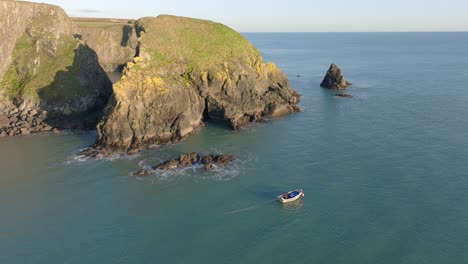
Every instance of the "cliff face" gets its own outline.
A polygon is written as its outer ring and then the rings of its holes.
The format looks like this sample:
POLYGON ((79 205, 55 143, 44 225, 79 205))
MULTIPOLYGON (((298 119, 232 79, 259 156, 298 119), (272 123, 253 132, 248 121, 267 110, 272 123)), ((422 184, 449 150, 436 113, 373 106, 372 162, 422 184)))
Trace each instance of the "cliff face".
POLYGON ((113 86, 114 94, 105 110, 105 116, 98 126, 99 138, 95 147, 104 153, 114 153, 131 152, 158 145, 177 141, 187 136, 205 120, 224 123, 235 129, 267 117, 283 115, 299 111, 296 105, 300 96, 289 87, 289 82, 285 75, 272 63, 264 63, 258 50, 240 34, 223 25, 208 21, 170 16, 160 16, 156 18, 144 18, 135 22, 139 39, 138 55, 133 62, 128 63, 121 80, 113 86))
POLYGON ((0 1, 0 66, 0 136, 32 133, 42 131, 48 131, 54 127, 65 128, 83 128, 92 127, 96 124, 105 105, 111 93, 111 83, 98 63, 96 53, 82 42, 74 37, 75 27, 73 23, 62 9, 52 5, 10 1, 0 1))
POLYGON ((121 71, 126 63, 132 61, 135 55, 138 42, 133 21, 129 20, 107 19, 98 19, 74 18, 73 20, 77 28, 77 35, 88 46, 97 53, 101 67, 107 72, 121 71))

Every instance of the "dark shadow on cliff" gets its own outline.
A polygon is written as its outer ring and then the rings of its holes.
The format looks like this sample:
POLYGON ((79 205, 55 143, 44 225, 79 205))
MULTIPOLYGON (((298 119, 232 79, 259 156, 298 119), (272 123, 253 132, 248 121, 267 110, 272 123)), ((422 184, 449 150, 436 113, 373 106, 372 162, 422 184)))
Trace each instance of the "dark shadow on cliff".
POLYGON ((103 110, 107 103, 112 93, 112 83, 103 69, 99 64, 96 52, 87 46, 80 44, 75 50, 74 58, 72 65, 68 66, 65 71, 58 71, 52 83, 45 87, 41 88, 38 92, 41 101, 40 108, 48 112, 47 118, 43 121, 53 127, 65 129, 95 129, 97 124, 103 115, 103 110))

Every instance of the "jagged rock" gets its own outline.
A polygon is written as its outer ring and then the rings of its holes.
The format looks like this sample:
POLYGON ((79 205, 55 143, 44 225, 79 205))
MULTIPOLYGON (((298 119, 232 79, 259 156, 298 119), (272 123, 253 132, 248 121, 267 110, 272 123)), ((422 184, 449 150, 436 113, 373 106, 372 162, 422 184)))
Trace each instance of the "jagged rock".
POLYGON ((180 166, 188 166, 196 163, 199 161, 200 157, 198 153, 188 153, 190 154, 185 154, 180 156, 179 158, 179 162, 180 166))
POLYGON ((180 161, 177 159, 172 159, 174 160, 169 160, 160 164, 155 167, 155 169, 162 170, 168 170, 176 168, 180 166, 180 161))
MULTIPOLYGON (((202 157, 197 153, 190 153, 188 154, 184 154, 175 159, 168 160, 150 168, 145 168, 138 171, 133 174, 137 176, 142 176, 151 174, 158 170, 170 170, 178 168, 190 166, 202 163, 204 170, 212 170, 216 168, 220 168, 224 167, 236 159, 233 155, 206 155, 202 157)), ((85 151, 79 154, 90 156, 96 152, 91 148, 85 151)))
POLYGON ((205 155, 207 156, 203 156, 202 160, 202 164, 209 164, 213 162, 213 156, 211 155, 205 155))
POLYGON ((211 170, 217 168, 221 168, 232 162, 235 158, 233 155, 207 155, 202 158, 202 164, 204 164, 203 168, 206 170, 211 170))
POLYGON ((249 123, 263 120, 267 117, 278 116, 298 112, 297 105, 300 95, 291 89, 287 77, 272 63, 264 63, 260 53, 253 45, 240 34, 223 25, 208 21, 163 15, 156 18, 143 18, 136 22, 137 35, 139 35, 139 56, 127 65, 121 80, 114 85, 114 95, 109 102, 103 119, 98 126, 98 139, 94 147, 106 154, 133 152, 163 144, 180 141, 192 133, 207 120, 224 124, 236 129, 249 123))
POLYGON ((184 154, 175 159, 169 160, 160 164, 155 167, 155 169, 162 170, 167 170, 179 167, 183 167, 192 165, 196 163, 200 160, 200 157, 198 153, 187 153, 189 154, 184 154))
POLYGON ((84 156, 90 158, 94 158, 98 156, 100 153, 94 149, 92 148, 87 148, 83 150, 77 155, 84 156))
POLYGON ((351 85, 344 77, 341 70, 337 65, 333 64, 332 63, 326 74, 321 84, 320 85, 325 88, 332 89, 345 89, 350 85, 351 85))
POLYGON ((218 166, 223 167, 227 165, 227 164, 231 162, 236 158, 232 155, 215 155, 213 159, 213 163, 218 166))

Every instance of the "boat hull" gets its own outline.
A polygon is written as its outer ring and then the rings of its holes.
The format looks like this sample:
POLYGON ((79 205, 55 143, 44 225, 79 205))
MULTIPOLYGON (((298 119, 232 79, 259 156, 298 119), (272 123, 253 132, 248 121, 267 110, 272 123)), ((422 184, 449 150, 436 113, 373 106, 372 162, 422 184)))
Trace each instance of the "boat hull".
POLYGON ((278 201, 283 204, 293 202, 299 200, 302 196, 303 198, 304 194, 303 190, 295 190, 282 195, 278 196, 278 201), (297 192, 295 191, 299 192, 299 194, 291 198, 284 198, 284 195, 286 195, 293 192, 297 192))

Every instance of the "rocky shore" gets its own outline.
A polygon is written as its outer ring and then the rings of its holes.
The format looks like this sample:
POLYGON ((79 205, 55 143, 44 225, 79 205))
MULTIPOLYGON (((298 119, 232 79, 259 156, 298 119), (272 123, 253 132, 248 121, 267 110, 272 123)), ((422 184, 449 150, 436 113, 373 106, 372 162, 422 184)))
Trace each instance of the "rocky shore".
POLYGON ((57 133, 59 130, 49 125, 44 121, 47 117, 47 112, 46 112, 34 107, 32 108, 26 108, 23 104, 22 106, 8 109, 3 108, 4 114, 0 115, 0 137, 22 135, 28 135, 32 133, 47 132, 53 132, 57 133))
POLYGON ((212 170, 217 168, 221 168, 226 166, 235 160, 235 157, 232 155, 205 155, 203 156, 199 154, 194 152, 195 153, 182 154, 177 158, 166 161, 159 164, 148 169, 143 169, 138 171, 133 174, 136 176, 143 176, 152 174, 158 171, 162 171, 169 170, 191 166, 199 164, 202 169, 207 170, 212 170))

